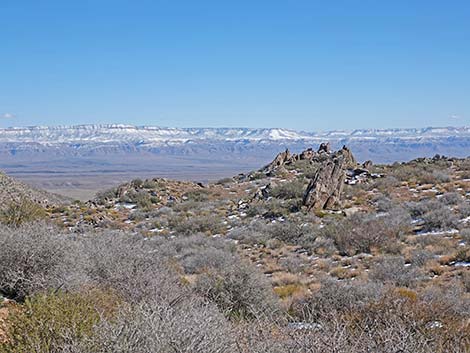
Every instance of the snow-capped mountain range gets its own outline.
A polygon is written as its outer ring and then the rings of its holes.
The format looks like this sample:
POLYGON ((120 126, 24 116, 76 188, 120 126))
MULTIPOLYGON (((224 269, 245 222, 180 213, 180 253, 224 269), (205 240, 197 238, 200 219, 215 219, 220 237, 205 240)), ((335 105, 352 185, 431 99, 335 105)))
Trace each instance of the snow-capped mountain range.
POLYGON ((458 157, 470 157, 470 127, 421 128, 413 129, 370 129, 347 131, 307 132, 281 128, 252 129, 248 128, 167 128, 148 126, 114 125, 85 125, 46 127, 38 126, 0 129, 0 169, 26 182, 51 191, 61 190, 103 189, 131 179, 157 176, 200 181, 214 180, 259 168, 271 161, 276 154, 288 148, 293 152, 299 152, 307 148, 317 149, 321 142, 329 141, 335 150, 347 144, 359 161, 371 160, 375 163, 387 163, 410 160, 419 157, 431 157, 437 154, 458 157))
POLYGON ((158 146, 164 144, 176 144, 212 142, 278 142, 301 141, 323 141, 328 140, 332 142, 367 141, 388 141, 392 140, 415 141, 422 141, 447 138, 470 138, 470 127, 460 127, 397 129, 369 129, 346 131, 308 132, 279 128, 262 128, 258 129, 246 128, 166 128, 151 126, 138 126, 113 124, 105 125, 85 125, 46 127, 42 126, 4 128, 0 129, 0 143, 32 143, 47 146, 62 144, 88 144, 125 143, 152 146, 158 146))

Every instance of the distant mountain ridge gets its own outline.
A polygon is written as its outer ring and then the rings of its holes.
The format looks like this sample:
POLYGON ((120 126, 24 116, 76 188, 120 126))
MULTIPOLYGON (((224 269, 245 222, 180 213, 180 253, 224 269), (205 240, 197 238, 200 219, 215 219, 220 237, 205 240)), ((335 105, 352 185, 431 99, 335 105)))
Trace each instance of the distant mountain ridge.
POLYGON ((363 140, 368 141, 384 139, 399 139, 420 141, 454 137, 458 138, 465 137, 470 138, 470 127, 437 127, 396 129, 360 129, 348 131, 335 130, 324 132, 309 132, 280 128, 168 128, 153 126, 139 126, 116 124, 57 126, 52 127, 44 126, 0 128, 0 143, 34 143, 48 146, 60 144, 87 143, 127 143, 143 145, 150 147, 168 144, 180 144, 194 142, 232 142, 243 141, 247 142, 274 141, 321 141, 328 140, 332 142, 353 140, 358 141, 363 140))
POLYGON ((375 163, 390 163, 409 160, 419 157, 431 157, 437 154, 458 157, 470 157, 470 127, 461 127, 394 129, 360 129, 349 131, 307 132, 281 128, 166 128, 151 126, 138 126, 114 124, 47 127, 43 126, 8 128, 0 129, 0 169, 32 185, 70 196, 82 198, 82 190, 87 190, 87 198, 96 190, 135 178, 167 177, 180 180, 203 181, 213 180, 256 169, 270 162, 273 156, 288 148, 294 153, 310 148, 317 149, 321 142, 330 142, 332 149, 340 149, 344 144, 349 147, 359 161, 371 160, 375 163))

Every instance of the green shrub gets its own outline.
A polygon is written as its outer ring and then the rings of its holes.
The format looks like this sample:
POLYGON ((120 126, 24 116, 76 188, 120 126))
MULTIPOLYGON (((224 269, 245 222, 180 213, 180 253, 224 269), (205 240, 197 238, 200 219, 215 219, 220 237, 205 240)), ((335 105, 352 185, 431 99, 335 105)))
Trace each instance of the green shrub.
POLYGON ((24 198, 19 201, 15 202, 16 201, 11 202, 5 209, 0 211, 0 222, 6 225, 10 226, 17 227, 24 223, 31 222, 41 219, 45 218, 46 214, 45 209, 38 204, 25 198, 24 198))
POLYGON ((203 189, 198 189, 200 190, 196 190, 190 191, 184 194, 184 196, 186 196, 188 200, 188 201, 203 202, 208 200, 209 193, 207 190, 203 189))
POLYGON ((85 293, 65 293, 36 295, 26 300, 23 305, 19 306, 11 311, 6 320, 7 342, 0 346, 0 353, 22 353, 31 352, 40 353, 63 352, 63 348, 69 343, 91 336, 94 327, 100 320, 101 316, 110 316, 118 305, 118 299, 113 294, 96 290, 92 290, 85 293))
POLYGON ((272 189, 271 194, 274 197, 284 199, 298 199, 302 198, 306 188, 306 186, 303 181, 304 180, 296 179, 295 180, 288 182, 282 184, 277 186, 272 189))

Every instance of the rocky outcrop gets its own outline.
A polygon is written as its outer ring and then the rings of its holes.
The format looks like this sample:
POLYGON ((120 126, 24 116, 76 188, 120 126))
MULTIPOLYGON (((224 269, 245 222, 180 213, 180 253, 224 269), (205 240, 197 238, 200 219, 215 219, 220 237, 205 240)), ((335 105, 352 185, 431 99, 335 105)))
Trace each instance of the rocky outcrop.
POLYGON ((311 160, 315 157, 316 153, 312 148, 308 148, 308 149, 301 152, 298 159, 303 160, 311 160))
POLYGON ((307 207, 308 210, 315 210, 330 209, 339 205, 346 175, 347 163, 348 161, 345 155, 342 155, 331 158, 322 164, 308 185, 303 197, 303 205, 307 207))
MULTIPOLYGON (((271 174, 275 171, 277 171, 285 165, 288 165, 300 160, 305 160, 319 163, 323 162, 330 157, 331 153, 330 143, 322 143, 316 151, 311 148, 306 149, 299 154, 293 154, 287 149, 283 152, 279 153, 272 162, 265 166, 261 171, 267 174, 267 175, 271 174)), ((342 150, 336 153, 341 153, 345 155, 347 160, 351 160, 350 155, 349 157, 350 152, 346 147, 346 151, 341 152, 342 150)))
POLYGON ((331 151, 330 143, 328 142, 324 143, 321 143, 320 147, 319 145, 318 153, 324 152, 326 153, 330 153, 331 151))
POLYGON ((287 148, 285 151, 278 154, 272 162, 263 168, 263 171, 267 174, 271 173, 276 169, 282 166, 287 163, 292 161, 293 157, 293 156, 287 148))
POLYGON ((259 188, 254 195, 252 199, 253 200, 266 200, 270 197, 270 193, 272 189, 271 183, 259 188))
POLYGON ((336 158, 343 157, 344 161, 344 166, 347 167, 352 168, 356 167, 357 163, 356 159, 355 158, 349 148, 345 146, 343 146, 339 151, 335 152, 333 158, 336 158))

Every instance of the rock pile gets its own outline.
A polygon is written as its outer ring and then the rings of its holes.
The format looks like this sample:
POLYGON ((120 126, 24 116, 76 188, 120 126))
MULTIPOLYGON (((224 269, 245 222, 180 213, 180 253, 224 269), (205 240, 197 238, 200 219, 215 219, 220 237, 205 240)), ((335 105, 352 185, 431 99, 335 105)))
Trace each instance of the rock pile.
MULTIPOLYGON (((330 143, 322 143, 316 151, 311 148, 305 150, 299 154, 293 154, 287 149, 283 152, 278 154, 272 162, 260 170, 269 177, 274 176, 279 172, 284 170, 284 167, 301 160, 306 160, 318 165, 318 169, 309 183, 302 200, 304 206, 311 210, 317 210, 337 208, 340 204, 341 194, 343 190, 344 184, 352 185, 365 182, 371 179, 382 177, 382 175, 370 173, 368 169, 372 167, 372 161, 367 161, 360 165, 356 160, 350 149, 344 145, 339 151, 331 151, 330 143)), ((268 185, 264 188, 259 189, 255 197, 257 199, 267 199, 271 185, 268 185)))
MULTIPOLYGON (((327 160, 332 153, 329 143, 322 143, 317 151, 314 151, 311 147, 305 150, 299 154, 293 154, 287 149, 276 156, 273 161, 260 170, 267 175, 269 175, 286 165, 289 165, 297 161, 302 160, 307 160, 313 162, 323 162, 327 160)), ((345 147, 343 147, 346 151, 341 150, 336 153, 342 153, 347 154, 347 150, 351 157, 353 158, 349 150, 345 147)))

